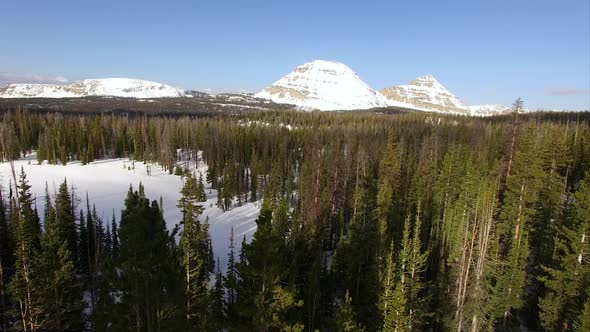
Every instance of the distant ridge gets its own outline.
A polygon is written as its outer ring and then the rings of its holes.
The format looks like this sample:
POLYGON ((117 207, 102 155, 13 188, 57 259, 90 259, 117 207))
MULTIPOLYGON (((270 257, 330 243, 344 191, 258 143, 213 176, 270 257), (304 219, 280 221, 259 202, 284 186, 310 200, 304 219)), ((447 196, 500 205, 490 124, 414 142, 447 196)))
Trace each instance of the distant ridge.
POLYGON ((68 85, 48 84, 37 84, 19 83, 9 84, 0 88, 0 98, 66 98, 96 96, 108 96, 138 98, 150 98, 181 97, 185 96, 184 91, 165 84, 144 80, 124 78, 105 78, 101 79, 88 79, 68 85))

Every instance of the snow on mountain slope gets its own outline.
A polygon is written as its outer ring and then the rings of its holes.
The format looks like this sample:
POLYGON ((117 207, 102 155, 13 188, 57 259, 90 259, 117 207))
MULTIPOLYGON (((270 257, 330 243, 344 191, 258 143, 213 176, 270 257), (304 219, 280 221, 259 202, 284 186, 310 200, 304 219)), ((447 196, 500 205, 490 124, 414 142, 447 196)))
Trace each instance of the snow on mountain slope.
POLYGON ((373 90, 350 68, 342 63, 322 60, 316 60, 298 66, 290 73, 255 95, 255 97, 269 99, 277 103, 292 104, 306 108, 325 110, 343 110, 364 109, 387 106, 387 101, 381 94, 373 90))
POLYGON ((471 115, 478 116, 488 116, 504 114, 511 112, 511 108, 504 105, 498 104, 487 104, 485 105, 470 105, 469 107, 471 115))
POLYGON ((22 83, 13 83, 0 88, 0 98, 61 98, 80 97, 82 92, 69 85, 44 84, 22 83))
POLYGON ((427 74, 412 81, 406 85, 396 86, 384 89, 380 91, 382 95, 386 97, 391 105, 395 106, 399 103, 403 103, 418 110, 427 110, 439 112, 469 114, 469 107, 451 93, 431 75, 427 74))
MULTIPOLYGON (((486 116, 503 115, 508 114, 514 112, 514 108, 500 104, 487 104, 485 105, 470 105, 469 107, 470 111, 470 115, 477 116, 486 116)), ((528 113, 532 111, 527 108, 523 108, 519 113, 528 113)), ((559 111, 558 109, 553 111, 559 111)))
POLYGON ((0 88, 0 98, 59 98, 76 97, 99 96, 110 96, 136 98, 150 98, 181 97, 185 95, 184 91, 165 84, 137 79, 119 78, 106 78, 102 79, 88 79, 69 85, 43 84, 9 84, 4 87, 0 88))

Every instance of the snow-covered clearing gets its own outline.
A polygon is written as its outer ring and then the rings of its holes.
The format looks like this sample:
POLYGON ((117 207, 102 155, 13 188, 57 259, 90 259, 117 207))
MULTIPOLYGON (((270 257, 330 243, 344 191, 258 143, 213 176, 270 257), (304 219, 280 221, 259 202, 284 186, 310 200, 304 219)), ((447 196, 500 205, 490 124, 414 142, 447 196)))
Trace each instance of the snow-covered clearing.
MULTIPOLYGON (((147 165, 141 162, 134 162, 128 159, 117 159, 101 160, 85 165, 78 162, 70 162, 67 166, 40 164, 33 158, 14 161, 17 177, 22 167, 26 173, 41 214, 44 206, 45 184, 47 183, 50 195, 54 195, 63 179, 67 179, 69 186, 74 186, 75 194, 78 199, 78 210, 86 207, 85 197, 87 191, 91 204, 95 204, 99 215, 105 223, 110 223, 114 211, 118 222, 120 218, 120 212, 130 185, 137 189, 140 183, 144 184, 146 196, 151 200, 162 200, 165 220, 170 231, 181 220, 181 214, 177 206, 183 182, 182 177, 169 174, 156 165, 150 165, 151 175, 147 172, 147 165)), ((214 255, 220 259, 222 271, 226 268, 230 232, 233 225, 235 236, 236 254, 237 256, 244 234, 249 242, 256 228, 255 220, 259 214, 260 203, 247 203, 225 212, 216 206, 217 198, 217 190, 211 190, 206 183, 207 202, 202 203, 206 210, 200 220, 209 219, 214 255)), ((0 184, 7 193, 9 184, 13 183, 10 163, 0 163, 0 184)), ((191 170, 205 174, 207 167, 203 162, 199 162, 197 167, 193 162, 191 170)))

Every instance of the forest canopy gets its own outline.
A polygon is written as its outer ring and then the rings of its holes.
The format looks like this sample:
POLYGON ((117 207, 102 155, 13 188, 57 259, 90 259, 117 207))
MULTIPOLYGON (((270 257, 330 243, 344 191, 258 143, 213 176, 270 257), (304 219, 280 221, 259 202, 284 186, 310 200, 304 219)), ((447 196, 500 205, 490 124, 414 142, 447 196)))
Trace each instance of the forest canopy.
POLYGON ((33 203, 25 172, 20 172, 15 188, 0 189, 0 330, 35 331, 123 330, 152 331, 473 331, 508 330, 524 325, 532 330, 561 331, 590 331, 590 264, 588 238, 590 222, 590 113, 531 113, 482 118, 425 113, 385 114, 377 111, 337 113, 274 111, 211 115, 203 117, 32 112, 20 107, 4 113, 0 124, 0 160, 11 161, 35 151, 38 163, 63 164, 76 160, 85 164, 104 158, 129 158, 156 163, 172 174, 184 175, 184 185, 178 206, 183 216, 175 229, 168 229, 156 197, 146 197, 142 187, 129 189, 119 220, 100 220, 89 201, 80 210, 66 181, 61 186, 54 200, 33 203), (225 211, 250 200, 262 203, 253 239, 228 239, 228 266, 222 270, 212 256, 208 221, 201 216, 206 186, 218 191, 218 206, 225 211), (200 151, 209 171, 202 177, 190 174, 181 156, 194 156, 200 151), (240 253, 234 250, 235 241, 244 241, 240 253))

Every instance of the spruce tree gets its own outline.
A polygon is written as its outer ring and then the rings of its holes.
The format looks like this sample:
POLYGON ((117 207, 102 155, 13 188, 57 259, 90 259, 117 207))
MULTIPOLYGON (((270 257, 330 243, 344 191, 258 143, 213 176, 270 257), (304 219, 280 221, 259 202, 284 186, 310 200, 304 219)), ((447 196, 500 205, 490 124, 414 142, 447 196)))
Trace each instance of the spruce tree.
POLYGON ((350 290, 355 301, 354 305, 359 322, 372 331, 378 323, 379 274, 378 267, 378 245, 379 241, 378 228, 374 215, 374 182, 364 169, 358 169, 359 174, 353 198, 353 213, 345 240, 340 243, 336 250, 336 269, 335 273, 341 275, 343 279, 343 289, 350 290))
POLYGON ((174 300, 179 277, 172 255, 171 241, 158 204, 155 200, 150 203, 145 193, 141 183, 137 192, 129 189, 120 223, 119 234, 120 245, 118 262, 120 299, 119 316, 126 319, 121 322, 122 326, 131 326, 135 329, 152 331, 157 327, 162 328, 174 326, 178 321, 174 300))
POLYGON ((242 244, 242 251, 237 271, 239 276, 237 306, 240 323, 243 327, 247 327, 254 330, 267 331, 273 327, 291 327, 298 326, 297 322, 288 319, 288 313, 302 306, 304 301, 296 301, 296 290, 281 287, 281 282, 287 278, 288 271, 283 242, 281 233, 277 229, 273 229, 273 207, 270 199, 264 199, 260 214, 256 221, 257 229, 251 242, 247 244, 244 237, 242 244), (276 313, 277 321, 273 318, 276 313))
POLYGON ((556 262, 555 267, 545 266, 543 269, 545 273, 540 279, 548 289, 544 298, 540 299, 539 304, 541 310, 540 317, 544 328, 548 330, 557 330, 574 325, 576 321, 584 311, 583 303, 588 302, 590 285, 590 260, 587 256, 590 249, 587 238, 590 231, 590 177, 583 180, 578 190, 575 194, 572 215, 558 230, 558 235, 555 241, 555 251, 556 262))
POLYGON ((25 172, 21 169, 18 187, 18 203, 13 201, 12 212, 12 222, 15 226, 15 254, 16 258, 15 267, 15 274, 9 285, 9 290, 19 309, 19 317, 17 325, 19 329, 26 330, 33 332, 42 328, 43 324, 43 302, 40 294, 43 286, 40 277, 42 273, 40 265, 40 237, 39 222, 34 212, 33 207, 32 195, 30 191, 31 186, 28 183, 25 172))
POLYGON ((401 154, 399 146, 393 137, 391 137, 386 147, 379 165, 378 189, 375 215, 378 221, 379 229, 379 245, 378 252, 380 265, 384 264, 388 244, 391 242, 392 236, 395 236, 398 240, 401 233, 401 228, 398 224, 398 217, 401 192, 400 188, 401 176, 401 154))
POLYGON ((7 203, 4 198, 2 189, 0 185, 0 330, 8 331, 9 314, 8 316, 9 300, 7 286, 14 268, 14 251, 13 236, 10 232, 10 229, 8 221, 9 217, 7 209, 7 203))
POLYGON ((42 297, 43 313, 45 317, 43 329, 59 331, 73 331, 82 329, 84 320, 81 287, 76 277, 77 271, 69 247, 68 239, 61 233, 56 211, 52 206, 46 214, 48 217, 45 221, 45 231, 41 237, 41 252, 39 264, 42 274, 38 276, 43 282, 38 294, 42 297))
POLYGON ((115 260, 118 258, 119 252, 119 234, 115 217, 113 212, 113 215, 111 221, 109 236, 107 236, 109 239, 109 244, 110 254, 115 260))
POLYGON ((77 249, 77 236, 74 212, 73 209, 73 198, 68 188, 67 180, 64 180, 64 182, 60 184, 56 198, 55 208, 56 214, 56 231, 59 238, 67 241, 67 248, 72 256, 72 260, 77 263, 76 257, 77 249))
POLYGON ((80 211, 79 218, 79 237, 77 255, 78 253, 79 269, 80 272, 87 276, 89 272, 89 236, 87 228, 86 222, 83 211, 80 211))
POLYGON ((405 285, 399 281, 397 261, 393 251, 394 245, 391 243, 386 263, 386 270, 383 285, 382 303, 383 317, 383 324, 382 329, 384 332, 403 331, 407 330, 409 327, 409 320, 407 314, 407 301, 405 293, 405 285))
POLYGON ((427 253, 423 251, 421 243, 421 227, 420 204, 418 204, 418 209, 413 226, 409 216, 406 217, 399 253, 395 259, 393 252, 393 244, 391 245, 388 259, 382 296, 384 320, 383 325, 384 331, 421 330, 426 322, 427 313, 425 309, 426 305, 424 293, 425 285, 423 278, 425 272, 427 253))
POLYGON ((344 332, 362 332, 366 329, 360 325, 356 321, 354 311, 352 305, 352 300, 347 289, 344 297, 344 301, 336 315, 337 330, 344 332))
POLYGON ((237 301, 237 286, 238 282, 237 265, 235 254, 234 234, 234 230, 233 225, 230 232, 227 270, 226 275, 224 279, 224 286, 227 291, 227 307, 226 314, 229 320, 235 318, 236 314, 236 310, 235 306, 237 301))
POLYGON ((199 176, 197 188, 199 198, 199 202, 204 202, 208 199, 206 197, 205 186, 203 176, 201 172, 199 172, 199 176))
POLYGON ((180 246, 181 266, 183 270, 185 287, 185 303, 184 307, 185 315, 185 321, 187 328, 197 328, 204 329, 208 327, 212 322, 209 316, 209 297, 208 288, 210 267, 210 242, 207 224, 201 224, 198 218, 202 213, 204 209, 198 202, 200 201, 200 195, 196 179, 190 173, 185 179, 185 183, 181 191, 181 196, 178 206, 181 210, 183 218, 181 222, 183 228, 180 240, 180 246))
POLYGON ((527 128, 518 151, 515 155, 512 172, 507 179, 507 186, 500 217, 503 222, 499 225, 504 263, 499 272, 498 280, 495 286, 495 317, 502 319, 504 325, 507 324, 513 310, 523 308, 523 294, 527 277, 527 261, 530 251, 530 226, 531 218, 534 213, 534 204, 537 202, 540 184, 543 175, 538 150, 536 127, 527 128))
POLYGON ((219 260, 218 258, 217 263, 217 270, 215 274, 215 282, 213 288, 210 292, 211 303, 210 305, 212 328, 212 330, 217 331, 222 330, 225 326, 225 315, 226 307, 225 294, 225 290, 223 280, 223 276, 221 272, 219 260))

